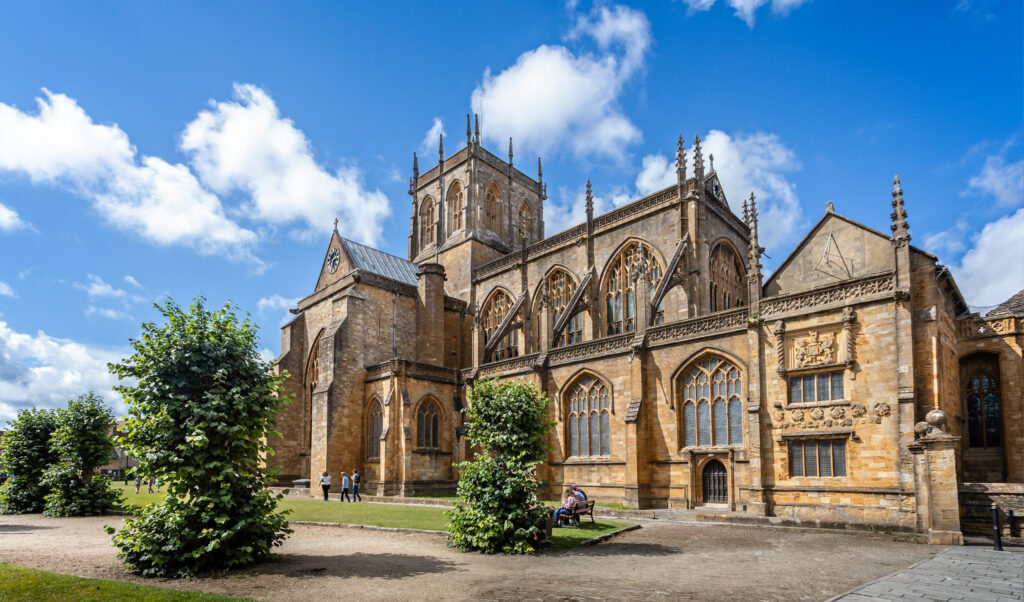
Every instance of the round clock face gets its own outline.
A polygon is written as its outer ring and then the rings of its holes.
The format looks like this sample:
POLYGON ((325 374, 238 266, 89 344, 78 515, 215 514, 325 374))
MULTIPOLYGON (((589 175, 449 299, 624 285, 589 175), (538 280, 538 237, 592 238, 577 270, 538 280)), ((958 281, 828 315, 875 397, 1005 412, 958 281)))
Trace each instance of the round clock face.
POLYGON ((340 249, 336 246, 331 248, 327 258, 327 264, 329 273, 333 274, 337 269, 339 265, 340 261, 340 249))

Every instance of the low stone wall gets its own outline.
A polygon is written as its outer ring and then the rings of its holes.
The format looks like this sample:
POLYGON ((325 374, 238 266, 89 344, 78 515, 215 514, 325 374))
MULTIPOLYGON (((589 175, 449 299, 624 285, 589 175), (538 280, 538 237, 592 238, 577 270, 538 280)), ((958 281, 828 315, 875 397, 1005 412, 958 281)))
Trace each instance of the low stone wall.
POLYGON ((964 533, 971 534, 992 535, 992 504, 996 504, 999 509, 1001 531, 1004 537, 1022 537, 1022 525, 1024 518, 1016 519, 1017 524, 1011 534, 1011 521, 1008 513, 1010 509, 1024 510, 1024 483, 963 483, 959 489, 959 503, 962 529, 964 533))

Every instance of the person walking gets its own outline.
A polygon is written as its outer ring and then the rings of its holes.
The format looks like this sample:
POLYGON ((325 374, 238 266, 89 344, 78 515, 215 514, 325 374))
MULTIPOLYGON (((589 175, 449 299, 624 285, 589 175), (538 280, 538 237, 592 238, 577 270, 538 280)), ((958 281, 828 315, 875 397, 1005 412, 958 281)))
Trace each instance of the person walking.
POLYGON ((342 489, 340 501, 352 501, 349 497, 350 478, 342 471, 341 476, 342 489))
POLYGON ((123 476, 124 482, 124 487, 127 488, 130 474, 130 472, 127 468, 124 472, 123 476))
POLYGON ((140 473, 136 470, 134 483, 135 485, 135 493, 138 494, 142 483, 142 478, 140 473))
POLYGON ((155 483, 155 479, 156 478, 152 477, 148 479, 148 489, 147 493, 151 494, 154 493, 153 488, 153 487, 155 483))
POLYGON ((323 494, 323 501, 327 502, 329 490, 331 486, 331 478, 326 470, 325 470, 320 478, 320 484, 322 488, 323 494))
POLYGON ((357 470, 353 470, 352 481, 352 502, 361 502, 361 497, 359 493, 359 486, 361 478, 357 470))

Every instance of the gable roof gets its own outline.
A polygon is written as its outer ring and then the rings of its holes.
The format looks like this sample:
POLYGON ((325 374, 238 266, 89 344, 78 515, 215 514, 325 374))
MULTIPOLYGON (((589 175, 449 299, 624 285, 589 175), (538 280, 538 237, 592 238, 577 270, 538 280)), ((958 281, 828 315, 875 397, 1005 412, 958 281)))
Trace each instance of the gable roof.
POLYGON ((340 238, 345 251, 353 264, 353 268, 366 271, 393 280, 416 287, 418 283, 417 276, 418 267, 415 263, 345 238, 340 238))
POLYGON ((986 314, 986 317, 991 317, 1003 315, 1024 315, 1024 289, 1023 289, 986 314))

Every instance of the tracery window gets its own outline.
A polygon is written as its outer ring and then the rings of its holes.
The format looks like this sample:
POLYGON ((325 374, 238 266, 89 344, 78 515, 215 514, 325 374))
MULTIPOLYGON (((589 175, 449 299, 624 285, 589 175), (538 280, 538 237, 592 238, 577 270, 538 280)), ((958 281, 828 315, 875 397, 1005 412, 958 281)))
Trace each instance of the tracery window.
POLYGON ((747 305, 747 292, 744 279, 744 270, 743 265, 737 253, 729 244, 719 243, 712 252, 710 259, 710 311, 719 311, 747 305))
POLYGON ((312 437, 312 399, 314 391, 318 384, 320 372, 319 359, 319 349, 322 335, 318 335, 314 341, 311 349, 306 371, 306 392, 305 408, 306 412, 305 431, 306 446, 307 450, 311 449, 312 437))
POLYGON ((422 448, 439 448, 439 411, 436 402, 430 399, 422 402, 417 412, 416 424, 417 426, 417 447, 422 448))
POLYGON ((485 213, 486 227, 496 234, 500 234, 501 216, 501 202, 499 189, 495 183, 491 182, 488 186, 485 195, 485 213))
POLYGON ((532 222, 529 206, 525 200, 520 205, 518 215, 518 236, 520 240, 525 239, 525 244, 528 245, 532 242, 532 230, 531 226, 532 222))
MULTIPOLYGON (((514 304, 513 300, 508 294, 499 289, 495 292, 484 306, 481 319, 484 335, 484 343, 486 346, 514 304)), ((520 328, 513 328, 495 345, 487 361, 496 361, 518 356, 518 347, 520 332, 520 328)))
MULTIPOLYGON (((632 269, 645 265, 649 276, 652 290, 656 288, 662 277, 662 269, 653 252, 647 245, 638 241, 634 241, 627 245, 609 266, 609 274, 604 292, 606 331, 608 335, 636 331, 636 303, 635 284, 630 275, 632 269)), ((654 324, 664 323, 664 301, 662 301, 655 312, 654 324)))
POLYGON ((684 447, 742 445, 742 407, 740 399, 742 392, 742 380, 739 370, 728 361, 717 357, 706 357, 684 372, 682 386, 684 447))
POLYGON ((961 366, 961 378, 964 383, 969 444, 970 448, 989 448, 1002 446, 1001 403, 999 379, 998 355, 979 352, 963 360, 961 366))
POLYGON ((595 456, 610 456, 610 421, 611 397, 607 386, 600 380, 588 375, 582 375, 569 389, 567 404, 568 415, 567 422, 569 446, 569 457, 595 456))
POLYGON ((365 456, 367 460, 375 460, 379 458, 380 441, 383 423, 383 409, 381 403, 377 398, 373 398, 368 409, 366 424, 365 456))
MULTIPOLYGON (((552 325, 557 323, 576 290, 577 284, 565 270, 554 270, 548 277, 547 284, 552 310, 552 325)), ((578 312, 570 318, 562 331, 553 343, 554 347, 582 342, 583 320, 583 312, 578 312)))
POLYGON ((450 187, 448 191, 447 202, 448 218, 448 231, 446 236, 450 236, 464 227, 465 200, 462 186, 460 182, 456 181, 450 187))
POLYGON ((435 206, 433 199, 429 197, 422 202, 419 218, 420 224, 420 246, 423 248, 434 244, 435 240, 436 227, 435 206))

